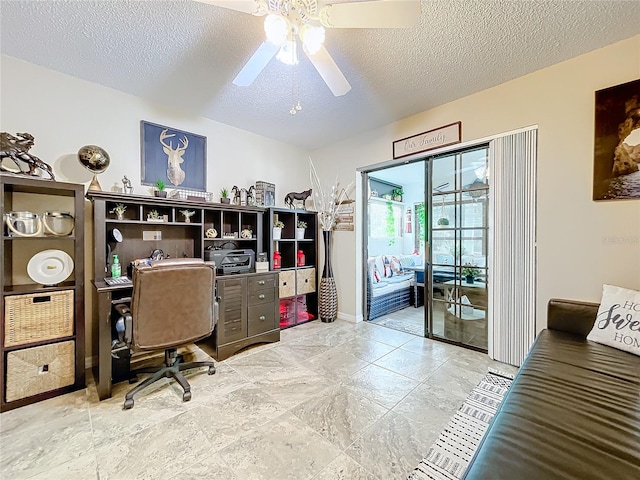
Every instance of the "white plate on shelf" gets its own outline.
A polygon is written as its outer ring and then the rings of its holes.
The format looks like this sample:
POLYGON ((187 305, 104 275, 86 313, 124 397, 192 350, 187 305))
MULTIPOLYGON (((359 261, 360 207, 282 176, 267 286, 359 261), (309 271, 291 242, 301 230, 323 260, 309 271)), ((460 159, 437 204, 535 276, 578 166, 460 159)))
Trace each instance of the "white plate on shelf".
POLYGON ((70 276, 74 268, 74 261, 65 251, 54 249, 42 251, 34 255, 29 261, 27 267, 27 272, 30 278, 35 282, 44 285, 54 285, 64 281, 70 276))

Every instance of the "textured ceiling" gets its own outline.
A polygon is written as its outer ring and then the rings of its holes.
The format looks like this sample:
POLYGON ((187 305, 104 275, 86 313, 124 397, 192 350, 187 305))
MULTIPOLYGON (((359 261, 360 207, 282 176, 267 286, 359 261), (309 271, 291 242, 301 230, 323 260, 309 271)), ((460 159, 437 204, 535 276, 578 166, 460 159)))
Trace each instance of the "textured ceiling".
POLYGON ((431 0, 422 2, 422 14, 416 27, 409 29, 327 29, 325 45, 353 87, 344 97, 334 97, 305 56, 294 70, 273 59, 250 87, 239 87, 230 83, 264 38, 262 18, 192 1, 1 1, 1 52, 7 55, 144 98, 301 147, 315 149, 445 103, 640 33, 640 1, 521 1, 431 0), (295 116, 289 115, 295 78, 303 110, 295 116))

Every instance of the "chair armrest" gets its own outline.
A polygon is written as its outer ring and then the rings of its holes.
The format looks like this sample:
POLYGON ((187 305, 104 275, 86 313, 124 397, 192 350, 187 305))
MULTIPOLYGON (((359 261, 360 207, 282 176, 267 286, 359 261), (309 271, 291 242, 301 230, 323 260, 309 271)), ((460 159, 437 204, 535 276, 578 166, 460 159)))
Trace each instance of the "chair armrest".
POLYGON ((120 304, 115 306, 115 308, 121 316, 116 322, 116 330, 118 333, 118 340, 120 344, 124 343, 128 345, 132 344, 132 317, 129 305, 120 304))
POLYGON ((548 302, 547 321, 547 329, 576 334, 586 339, 586 337, 593 327, 597 314, 599 304, 595 303, 560 299, 552 299, 548 302))

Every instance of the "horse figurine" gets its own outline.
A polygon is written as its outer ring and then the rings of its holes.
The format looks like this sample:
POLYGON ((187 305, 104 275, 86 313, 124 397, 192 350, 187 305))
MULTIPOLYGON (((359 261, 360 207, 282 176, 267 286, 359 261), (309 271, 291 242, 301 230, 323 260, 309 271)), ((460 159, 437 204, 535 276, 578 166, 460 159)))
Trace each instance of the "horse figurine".
POLYGON ((255 204, 255 185, 251 185, 247 191, 247 205, 254 206, 255 204))
POLYGON ((306 199, 310 197, 313 189, 310 189, 299 193, 291 192, 286 195, 284 201, 285 201, 285 205, 291 208, 295 208, 294 204, 294 200, 302 201, 302 208, 306 209, 306 199))
POLYGON ((241 193, 240 189, 236 186, 234 185, 231 190, 233 194, 233 198, 232 203, 235 205, 240 205, 241 203, 241 193))
POLYGON ((37 157, 27 152, 34 144, 34 137, 28 133, 18 133, 14 136, 6 132, 0 132, 0 171, 4 171, 10 173, 15 173, 34 176, 38 176, 35 169, 40 169, 48 174, 51 180, 55 181, 55 177, 51 167, 37 157), (10 159, 16 166, 18 171, 6 167, 3 163, 6 158, 10 159), (28 170, 23 167, 23 164, 27 164, 28 170))

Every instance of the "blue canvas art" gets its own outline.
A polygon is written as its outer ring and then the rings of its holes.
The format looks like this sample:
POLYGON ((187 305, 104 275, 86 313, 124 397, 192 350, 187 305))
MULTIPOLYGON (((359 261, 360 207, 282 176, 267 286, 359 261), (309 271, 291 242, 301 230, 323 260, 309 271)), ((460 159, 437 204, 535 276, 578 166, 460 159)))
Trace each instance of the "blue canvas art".
POLYGON ((157 180, 163 180, 168 188, 175 188, 206 191, 206 137, 159 125, 141 120, 141 131, 142 185, 154 185, 157 180))

